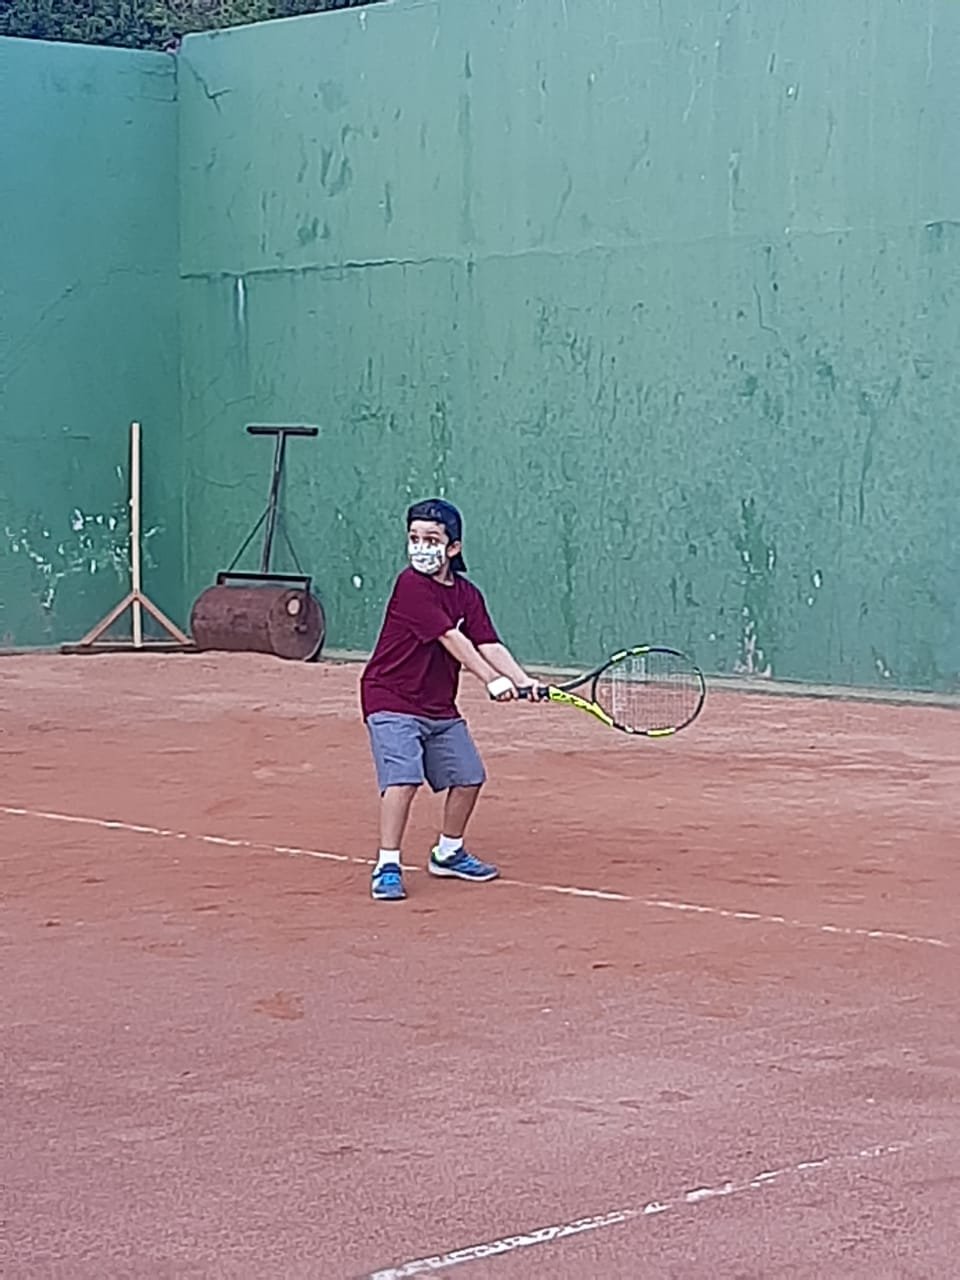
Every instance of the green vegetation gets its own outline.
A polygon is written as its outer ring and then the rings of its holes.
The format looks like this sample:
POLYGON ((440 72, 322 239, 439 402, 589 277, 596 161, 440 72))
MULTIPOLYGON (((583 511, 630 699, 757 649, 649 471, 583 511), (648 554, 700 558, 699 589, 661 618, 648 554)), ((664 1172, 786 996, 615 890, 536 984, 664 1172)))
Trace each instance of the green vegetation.
POLYGON ((188 33, 301 15, 307 13, 356 7, 376 0, 0 0, 0 36, 147 49, 171 49, 188 33))

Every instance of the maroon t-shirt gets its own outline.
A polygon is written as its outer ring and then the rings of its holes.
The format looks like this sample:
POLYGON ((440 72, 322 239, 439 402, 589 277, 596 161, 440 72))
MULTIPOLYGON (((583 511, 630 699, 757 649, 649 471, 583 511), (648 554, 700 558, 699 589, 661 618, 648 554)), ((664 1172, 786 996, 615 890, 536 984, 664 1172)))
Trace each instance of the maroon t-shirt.
POLYGON ((392 712, 436 719, 456 718, 459 714, 456 704, 461 664, 440 644, 439 637, 456 627, 476 646, 500 642, 479 588, 457 574, 447 586, 408 567, 399 575, 390 598, 377 644, 361 678, 361 705, 364 718, 378 712, 392 712))

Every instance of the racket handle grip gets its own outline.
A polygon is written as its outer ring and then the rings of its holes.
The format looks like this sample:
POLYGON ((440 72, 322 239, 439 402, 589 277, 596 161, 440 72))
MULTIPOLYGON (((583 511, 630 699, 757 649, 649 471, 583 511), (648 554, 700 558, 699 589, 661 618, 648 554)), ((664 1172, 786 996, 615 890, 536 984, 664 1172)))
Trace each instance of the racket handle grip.
POLYGON ((549 693, 548 687, 542 686, 531 686, 518 688, 517 692, 520 699, 532 700, 539 701, 547 698, 549 693))

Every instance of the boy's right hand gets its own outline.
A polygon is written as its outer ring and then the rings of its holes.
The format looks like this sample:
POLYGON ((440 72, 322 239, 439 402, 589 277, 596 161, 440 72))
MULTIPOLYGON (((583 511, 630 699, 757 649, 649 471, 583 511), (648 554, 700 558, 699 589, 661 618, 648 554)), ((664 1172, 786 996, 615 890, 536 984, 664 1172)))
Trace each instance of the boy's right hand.
POLYGON ((515 700, 518 696, 517 690, 512 681, 506 676, 499 676, 487 684, 487 689, 490 697, 494 700, 504 702, 515 700))

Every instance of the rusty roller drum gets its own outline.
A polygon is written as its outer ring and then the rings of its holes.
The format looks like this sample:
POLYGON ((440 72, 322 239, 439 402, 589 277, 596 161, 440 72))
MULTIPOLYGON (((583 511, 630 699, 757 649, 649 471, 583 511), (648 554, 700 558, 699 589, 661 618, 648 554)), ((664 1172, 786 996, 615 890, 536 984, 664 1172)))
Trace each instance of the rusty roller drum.
POLYGON ((197 648, 201 650, 242 651, 265 653, 289 660, 311 661, 319 655, 325 636, 325 617, 320 603, 301 579, 295 584, 273 582, 228 585, 220 574, 217 584, 204 591, 195 601, 191 614, 191 629, 197 648))

